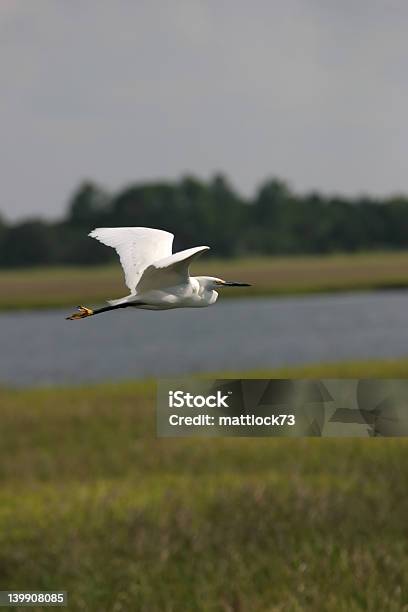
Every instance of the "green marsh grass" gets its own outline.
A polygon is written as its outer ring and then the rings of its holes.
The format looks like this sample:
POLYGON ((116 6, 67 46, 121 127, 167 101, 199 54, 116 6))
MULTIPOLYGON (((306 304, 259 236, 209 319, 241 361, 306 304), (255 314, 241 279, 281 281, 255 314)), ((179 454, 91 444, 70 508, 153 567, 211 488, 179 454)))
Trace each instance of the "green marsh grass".
MULTIPOLYGON (((314 439, 159 439, 155 438, 154 382, 130 383, 31 390, 0 389, 1 428, 0 497, 0 572, 2 589, 66 589, 69 593, 69 610, 103 612, 140 611, 153 612, 228 611, 271 612, 386 610, 392 612, 407 610, 408 446, 405 440, 380 439, 352 440, 314 439)), ((408 376, 408 361, 329 365, 250 373, 254 376, 408 376)))
MULTIPOLYGON (((385 252, 379 253, 319 256, 275 257, 265 257, 229 260, 203 259, 194 265, 193 273, 212 275, 228 279, 248 282, 252 284, 251 288, 228 290, 223 291, 223 295, 228 297, 278 295, 401 288, 408 288, 408 252, 385 252)), ((77 267, 0 270, 0 309, 70 307, 80 304, 93 304, 102 302, 109 298, 127 295, 119 263, 103 267, 77 267)))

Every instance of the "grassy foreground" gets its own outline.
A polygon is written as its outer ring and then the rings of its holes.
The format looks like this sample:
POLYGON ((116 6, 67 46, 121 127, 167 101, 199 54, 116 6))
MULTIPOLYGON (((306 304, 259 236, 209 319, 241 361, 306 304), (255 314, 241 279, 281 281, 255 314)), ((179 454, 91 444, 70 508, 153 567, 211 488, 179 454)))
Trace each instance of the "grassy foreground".
MULTIPOLYGON (((253 283, 253 288, 226 290, 222 293, 229 297, 238 296, 273 295, 354 290, 365 290, 408 287, 408 252, 324 256, 320 257, 286 257, 225 260, 203 259, 194 266, 193 273, 210 275, 253 283)), ((107 267, 50 268, 25 270, 0 270, 0 309, 57 307, 102 302, 108 298, 126 295, 128 289, 123 285, 121 266, 115 264, 107 267)))
MULTIPOLYGON (((407 586, 408 444, 405 440, 262 439, 155 439, 154 383, 127 383, 66 389, 0 390, 1 429, 0 496, 0 589, 64 589, 69 591, 69 610, 170 612, 191 611, 348 611, 362 610, 396 612, 407 609, 407 586)), ((396 363, 359 364, 295 369, 261 373, 280 376, 330 376, 408 375, 408 361, 396 363)))

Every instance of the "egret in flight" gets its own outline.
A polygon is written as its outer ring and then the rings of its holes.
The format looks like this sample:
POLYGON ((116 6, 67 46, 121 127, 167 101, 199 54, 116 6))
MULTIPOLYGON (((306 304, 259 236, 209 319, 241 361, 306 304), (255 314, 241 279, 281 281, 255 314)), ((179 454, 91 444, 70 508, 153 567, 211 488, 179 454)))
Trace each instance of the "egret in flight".
POLYGON ((187 307, 205 307, 216 303, 219 288, 251 286, 247 283, 229 282, 218 278, 206 276, 191 277, 189 273, 190 263, 210 247, 206 246, 195 247, 172 254, 173 234, 162 230, 139 227, 124 227, 122 228, 96 228, 88 235, 104 244, 114 248, 118 253, 124 273, 126 284, 130 291, 128 296, 114 300, 108 300, 109 305, 95 310, 82 306, 78 307, 79 311, 66 318, 71 321, 109 311, 129 307, 153 310, 162 310, 187 307))

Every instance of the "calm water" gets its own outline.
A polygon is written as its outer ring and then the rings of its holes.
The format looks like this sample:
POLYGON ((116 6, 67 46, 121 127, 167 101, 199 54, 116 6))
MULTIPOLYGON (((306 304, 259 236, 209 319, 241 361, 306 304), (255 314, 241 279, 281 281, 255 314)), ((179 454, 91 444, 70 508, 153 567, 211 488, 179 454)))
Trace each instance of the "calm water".
POLYGON ((366 294, 224 301, 206 309, 177 310, 164 312, 138 311, 113 312, 76 322, 65 321, 64 317, 71 310, 0 314, 1 355, 0 360, 0 384, 18 385, 73 384, 90 381, 116 380, 151 376, 184 375, 191 373, 254 369, 292 364, 362 358, 385 358, 408 356, 408 292, 379 292, 366 294))

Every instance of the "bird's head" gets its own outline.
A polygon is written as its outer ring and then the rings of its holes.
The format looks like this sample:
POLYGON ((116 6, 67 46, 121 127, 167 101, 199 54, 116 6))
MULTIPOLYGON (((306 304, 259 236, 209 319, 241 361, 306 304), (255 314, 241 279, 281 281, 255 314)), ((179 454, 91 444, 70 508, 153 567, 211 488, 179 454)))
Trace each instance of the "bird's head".
POLYGON ((200 276, 195 278, 199 281, 201 286, 207 290, 218 290, 224 287, 247 287, 252 286, 248 283, 239 282, 231 281, 227 281, 219 278, 206 276, 200 276))

